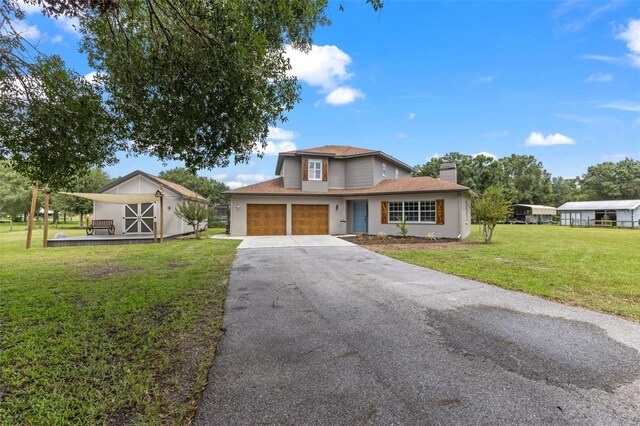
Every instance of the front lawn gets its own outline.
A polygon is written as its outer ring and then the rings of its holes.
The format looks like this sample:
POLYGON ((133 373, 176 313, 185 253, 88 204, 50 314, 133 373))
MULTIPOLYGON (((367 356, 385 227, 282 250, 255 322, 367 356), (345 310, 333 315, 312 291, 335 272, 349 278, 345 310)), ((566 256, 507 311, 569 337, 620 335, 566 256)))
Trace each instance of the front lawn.
MULTIPOLYGON (((42 249, 41 230, 35 230, 32 250, 24 250, 26 231, 0 232, 0 424, 183 424, 192 414, 212 360, 219 335, 227 280, 238 242, 212 239, 167 241, 161 244, 54 248, 42 249)), ((82 235, 84 230, 64 229, 67 235, 82 235)))
POLYGON ((546 225, 499 225, 495 231, 493 243, 489 245, 481 244, 482 238, 477 226, 473 226, 473 234, 466 240, 475 244, 457 244, 446 250, 381 250, 382 253, 400 260, 441 271, 552 299, 601 311, 618 314, 636 320, 640 319, 640 230, 615 229, 575 228, 546 225))

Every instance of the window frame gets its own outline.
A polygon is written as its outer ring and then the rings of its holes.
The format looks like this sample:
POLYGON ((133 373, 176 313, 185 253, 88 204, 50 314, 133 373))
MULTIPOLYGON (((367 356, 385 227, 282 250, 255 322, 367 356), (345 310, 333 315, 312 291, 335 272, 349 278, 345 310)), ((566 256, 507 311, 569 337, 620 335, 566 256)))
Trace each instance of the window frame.
POLYGON ((395 171, 395 179, 398 179, 399 177, 399 169, 396 168, 395 171))
POLYGON ((386 163, 381 163, 381 173, 382 177, 386 177, 386 163))
POLYGON ((393 213, 396 218, 399 211, 396 207, 399 202, 402 206, 400 217, 404 216, 407 217, 407 212, 410 212, 413 216, 416 212, 418 220, 407 220, 406 223, 421 224, 437 224, 436 200, 424 200, 400 201, 388 201, 387 222, 390 224, 402 223, 400 220, 393 220, 392 215, 393 213), (433 220, 422 220, 423 213, 433 213, 433 220), (407 210, 405 206, 407 202, 411 207, 414 203, 418 203, 418 210, 410 209, 412 210, 407 210), (433 206, 430 210, 422 207, 428 203, 428 205, 433 206))
POLYGON ((308 159, 307 168, 307 177, 309 181, 322 181, 322 163, 323 163, 322 159, 308 159), (318 177, 315 177, 315 172, 317 172, 318 177), (318 167, 314 166, 317 165, 318 167))

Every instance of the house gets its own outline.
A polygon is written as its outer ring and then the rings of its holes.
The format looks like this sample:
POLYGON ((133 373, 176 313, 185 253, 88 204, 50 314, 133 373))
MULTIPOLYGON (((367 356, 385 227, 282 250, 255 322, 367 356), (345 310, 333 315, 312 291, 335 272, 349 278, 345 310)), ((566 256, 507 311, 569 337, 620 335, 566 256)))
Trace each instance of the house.
POLYGON ((439 179, 428 177, 410 177, 414 169, 407 164, 380 151, 344 146, 331 145, 279 153, 275 173, 278 178, 228 191, 230 198, 230 234, 235 236, 256 235, 327 234, 365 233, 372 234, 383 232, 389 235, 399 234, 397 225, 404 215, 408 223, 409 235, 424 236, 431 233, 440 238, 465 238, 470 232, 470 188, 456 184, 457 172, 454 164, 442 165, 439 179))
POLYGON ((554 221, 556 214, 556 208, 551 206, 524 204, 513 204, 513 217, 512 222, 531 224, 537 224, 548 223, 554 221))
MULTIPOLYGON (((175 214, 176 207, 183 202, 195 202, 205 204, 209 203, 204 197, 183 186, 149 174, 142 171, 137 170, 114 181, 97 191, 94 200, 94 220, 111 219, 115 227, 115 235, 132 236, 153 236, 155 223, 159 222, 160 200, 154 197, 150 200, 142 198, 149 198, 149 194, 155 194, 162 186, 164 211, 163 218, 163 231, 165 237, 187 234, 193 232, 192 228, 175 214), (124 202, 117 204, 118 198, 105 202, 99 201, 99 194, 122 194, 124 202), (136 193, 142 197, 138 203, 135 197, 136 193)), ((201 225, 206 228, 206 221, 201 225)))
POLYGON ((590 201, 568 202, 557 208, 560 215, 560 225, 567 226, 612 226, 632 228, 640 227, 640 200, 609 200, 607 201, 590 201))

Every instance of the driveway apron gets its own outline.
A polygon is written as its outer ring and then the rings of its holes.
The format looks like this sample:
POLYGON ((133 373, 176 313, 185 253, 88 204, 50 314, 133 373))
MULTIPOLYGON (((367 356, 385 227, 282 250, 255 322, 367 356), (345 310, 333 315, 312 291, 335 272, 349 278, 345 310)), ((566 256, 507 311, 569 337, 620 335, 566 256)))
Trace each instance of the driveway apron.
POLYGON ((277 424, 581 424, 604 425, 640 424, 640 324, 615 317, 561 304, 414 266, 354 246, 334 247, 296 247, 239 249, 230 279, 224 322, 225 331, 195 420, 200 425, 277 424))

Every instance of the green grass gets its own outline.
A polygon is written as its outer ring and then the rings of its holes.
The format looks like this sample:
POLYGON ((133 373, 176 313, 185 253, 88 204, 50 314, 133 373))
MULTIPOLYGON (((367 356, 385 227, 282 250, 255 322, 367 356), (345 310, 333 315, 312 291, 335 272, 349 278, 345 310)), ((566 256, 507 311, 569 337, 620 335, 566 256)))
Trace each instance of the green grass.
MULTIPOLYGON (((640 321, 640 230, 580 228, 549 226, 502 225, 497 227, 492 244, 472 244, 449 250, 432 251, 422 250, 382 252, 387 255, 406 262, 528 293, 545 297, 565 303, 616 314, 640 321)), ((478 227, 474 226, 473 233, 467 241, 482 242, 478 227)))
MULTIPOLYGON (((35 230, 32 250, 24 250, 25 231, 0 232, 0 424, 183 424, 192 413, 213 357, 220 327, 227 280, 238 242, 205 238, 201 240, 173 240, 163 244, 54 248, 42 249, 42 230, 35 230)), ((84 230, 64 229, 66 235, 82 235, 84 230)))

